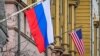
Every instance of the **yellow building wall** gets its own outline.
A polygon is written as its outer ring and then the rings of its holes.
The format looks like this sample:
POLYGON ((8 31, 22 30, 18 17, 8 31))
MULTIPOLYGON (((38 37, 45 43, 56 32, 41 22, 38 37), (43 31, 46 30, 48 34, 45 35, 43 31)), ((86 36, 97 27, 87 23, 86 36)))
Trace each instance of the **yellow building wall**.
MULTIPOLYGON (((82 30, 83 36, 82 35, 84 43, 85 47, 85 55, 83 56, 90 56, 90 14, 91 16, 90 11, 90 7, 91 1, 89 0, 80 0, 80 3, 76 9, 76 18, 75 23, 76 21, 76 27, 82 26, 82 30)), ((75 55, 78 56, 78 55, 79 54, 75 55)))

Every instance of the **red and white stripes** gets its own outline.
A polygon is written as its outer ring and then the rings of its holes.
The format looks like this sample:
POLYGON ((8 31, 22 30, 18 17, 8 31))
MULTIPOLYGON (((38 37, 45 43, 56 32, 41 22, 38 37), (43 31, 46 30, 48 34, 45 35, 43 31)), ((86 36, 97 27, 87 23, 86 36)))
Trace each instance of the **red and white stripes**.
POLYGON ((70 33, 72 39, 75 45, 80 56, 84 56, 84 44, 82 39, 79 39, 79 38, 76 32, 74 31, 70 33))

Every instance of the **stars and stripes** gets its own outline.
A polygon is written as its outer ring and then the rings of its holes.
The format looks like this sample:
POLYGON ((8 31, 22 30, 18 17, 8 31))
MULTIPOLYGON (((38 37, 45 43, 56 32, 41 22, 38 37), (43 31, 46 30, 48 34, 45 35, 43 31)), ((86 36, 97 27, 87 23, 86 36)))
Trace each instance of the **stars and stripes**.
POLYGON ((70 32, 71 37, 75 45, 80 56, 84 56, 84 52, 85 48, 84 50, 84 45, 82 37, 82 31, 83 30, 79 29, 78 30, 70 32))

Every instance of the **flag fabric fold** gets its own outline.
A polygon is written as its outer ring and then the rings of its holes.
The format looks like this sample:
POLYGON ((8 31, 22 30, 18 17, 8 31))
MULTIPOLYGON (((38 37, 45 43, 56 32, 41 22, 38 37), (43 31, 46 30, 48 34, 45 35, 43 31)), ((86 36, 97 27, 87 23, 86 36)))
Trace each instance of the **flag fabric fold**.
POLYGON ((84 45, 82 37, 82 31, 83 30, 79 29, 78 30, 70 32, 71 37, 75 45, 80 56, 84 56, 84 52, 85 48, 84 50, 84 45))
POLYGON ((39 50, 39 52, 43 52, 45 49, 44 45, 43 47, 44 43, 44 40, 43 35, 42 35, 38 25, 38 20, 36 18, 35 12, 33 8, 28 10, 24 13, 26 14, 29 25, 32 36, 33 37, 37 47, 39 50))
POLYGON ((54 42, 53 34, 53 30, 51 18, 50 11, 50 0, 46 0, 48 1, 45 1, 36 5, 36 6, 25 11, 25 14, 27 18, 30 29, 32 36, 33 37, 38 49, 40 53, 44 51, 48 46, 50 44, 54 42))
POLYGON ((50 7, 50 0, 46 0, 48 1, 45 1, 41 4, 43 4, 44 12, 46 17, 47 25, 47 35, 49 44, 54 42, 54 38, 52 37, 54 37, 53 32, 53 27, 51 18, 50 7))
POLYGON ((39 4, 36 6, 34 8, 37 18, 39 27, 42 34, 44 38, 45 45, 45 49, 48 45, 47 32, 47 23, 46 18, 44 12, 44 10, 42 4, 43 3, 39 4))

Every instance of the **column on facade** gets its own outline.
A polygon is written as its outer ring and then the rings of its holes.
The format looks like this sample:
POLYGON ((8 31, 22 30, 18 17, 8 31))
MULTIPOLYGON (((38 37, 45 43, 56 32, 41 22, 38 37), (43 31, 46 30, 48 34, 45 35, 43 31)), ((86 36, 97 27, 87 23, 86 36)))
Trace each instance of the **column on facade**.
POLYGON ((97 29, 95 25, 94 28, 94 55, 97 56, 97 29))
MULTIPOLYGON (((71 20, 71 24, 72 32, 75 28, 75 3, 76 5, 75 1, 71 1, 69 2, 70 8, 71 15, 70 13, 71 20)), ((72 56, 75 56, 75 48, 74 43, 70 37, 71 41, 71 50, 70 51, 72 56)))
POLYGON ((62 0, 63 2, 63 10, 62 8, 63 12, 63 27, 62 34, 63 32, 62 37, 62 43, 64 50, 63 55, 66 56, 68 55, 68 40, 67 42, 68 36, 68 7, 69 9, 68 4, 68 0, 62 0))
MULTIPOLYGON (((72 6, 72 31, 74 29, 75 25, 75 19, 74 15, 75 17, 74 12, 74 6, 72 4, 71 8, 72 6)), ((74 44, 72 40, 72 51, 74 51, 74 44)), ((72 52, 72 56, 74 56, 74 52, 72 52)))
POLYGON ((60 10, 59 5, 59 0, 56 0, 56 9, 55 22, 55 45, 56 47, 60 47, 61 46, 60 39, 60 27, 59 14, 59 8, 60 10))
POLYGON ((94 56, 97 56, 97 50, 98 52, 97 47, 97 40, 98 42, 97 37, 98 31, 97 31, 99 23, 98 25, 98 21, 95 21, 94 19, 94 56))
MULTIPOLYGON (((99 38, 98 43, 99 41, 99 48, 100 46, 100 0, 98 0, 99 4, 98 2, 99 8, 99 38)), ((100 47, 99 50, 98 55, 100 56, 100 47)))
MULTIPOLYGON (((53 30, 55 36, 55 33, 56 35, 56 30, 55 26, 56 28, 55 24, 56 26, 55 20, 56 22, 55 17, 56 19, 55 15, 56 17, 56 11, 55 13, 56 9, 55 6, 56 8, 56 2, 55 1, 57 0, 52 0, 50 1, 51 3, 51 13, 53 22, 53 26, 54 32, 53 30)), ((56 54, 55 55, 56 51, 54 51, 54 48, 53 48, 51 55, 51 56, 55 56, 56 54)), ((54 43, 56 43, 56 40, 55 42, 56 38, 57 37, 54 37, 54 43)), ((54 47, 54 46, 53 45, 53 47, 54 47)), ((48 55, 49 55, 49 54, 48 53, 48 55)))
POLYGON ((59 0, 55 0, 55 14, 54 23, 55 27, 54 25, 55 30, 54 28, 55 33, 54 31, 55 35, 55 45, 53 53, 56 53, 52 55, 56 56, 54 55, 58 56, 57 55, 59 56, 61 51, 61 39, 60 32, 61 34, 60 29, 60 17, 59 13, 60 7, 59 8, 60 4, 59 0))
MULTIPOLYGON (((69 15, 68 26, 68 32, 72 31, 72 8, 69 4, 69 9, 68 13, 69 11, 69 15)), ((71 42, 72 44, 72 40, 69 34, 68 35, 69 48, 69 54, 71 55, 72 46, 71 48, 72 45, 71 42)))

